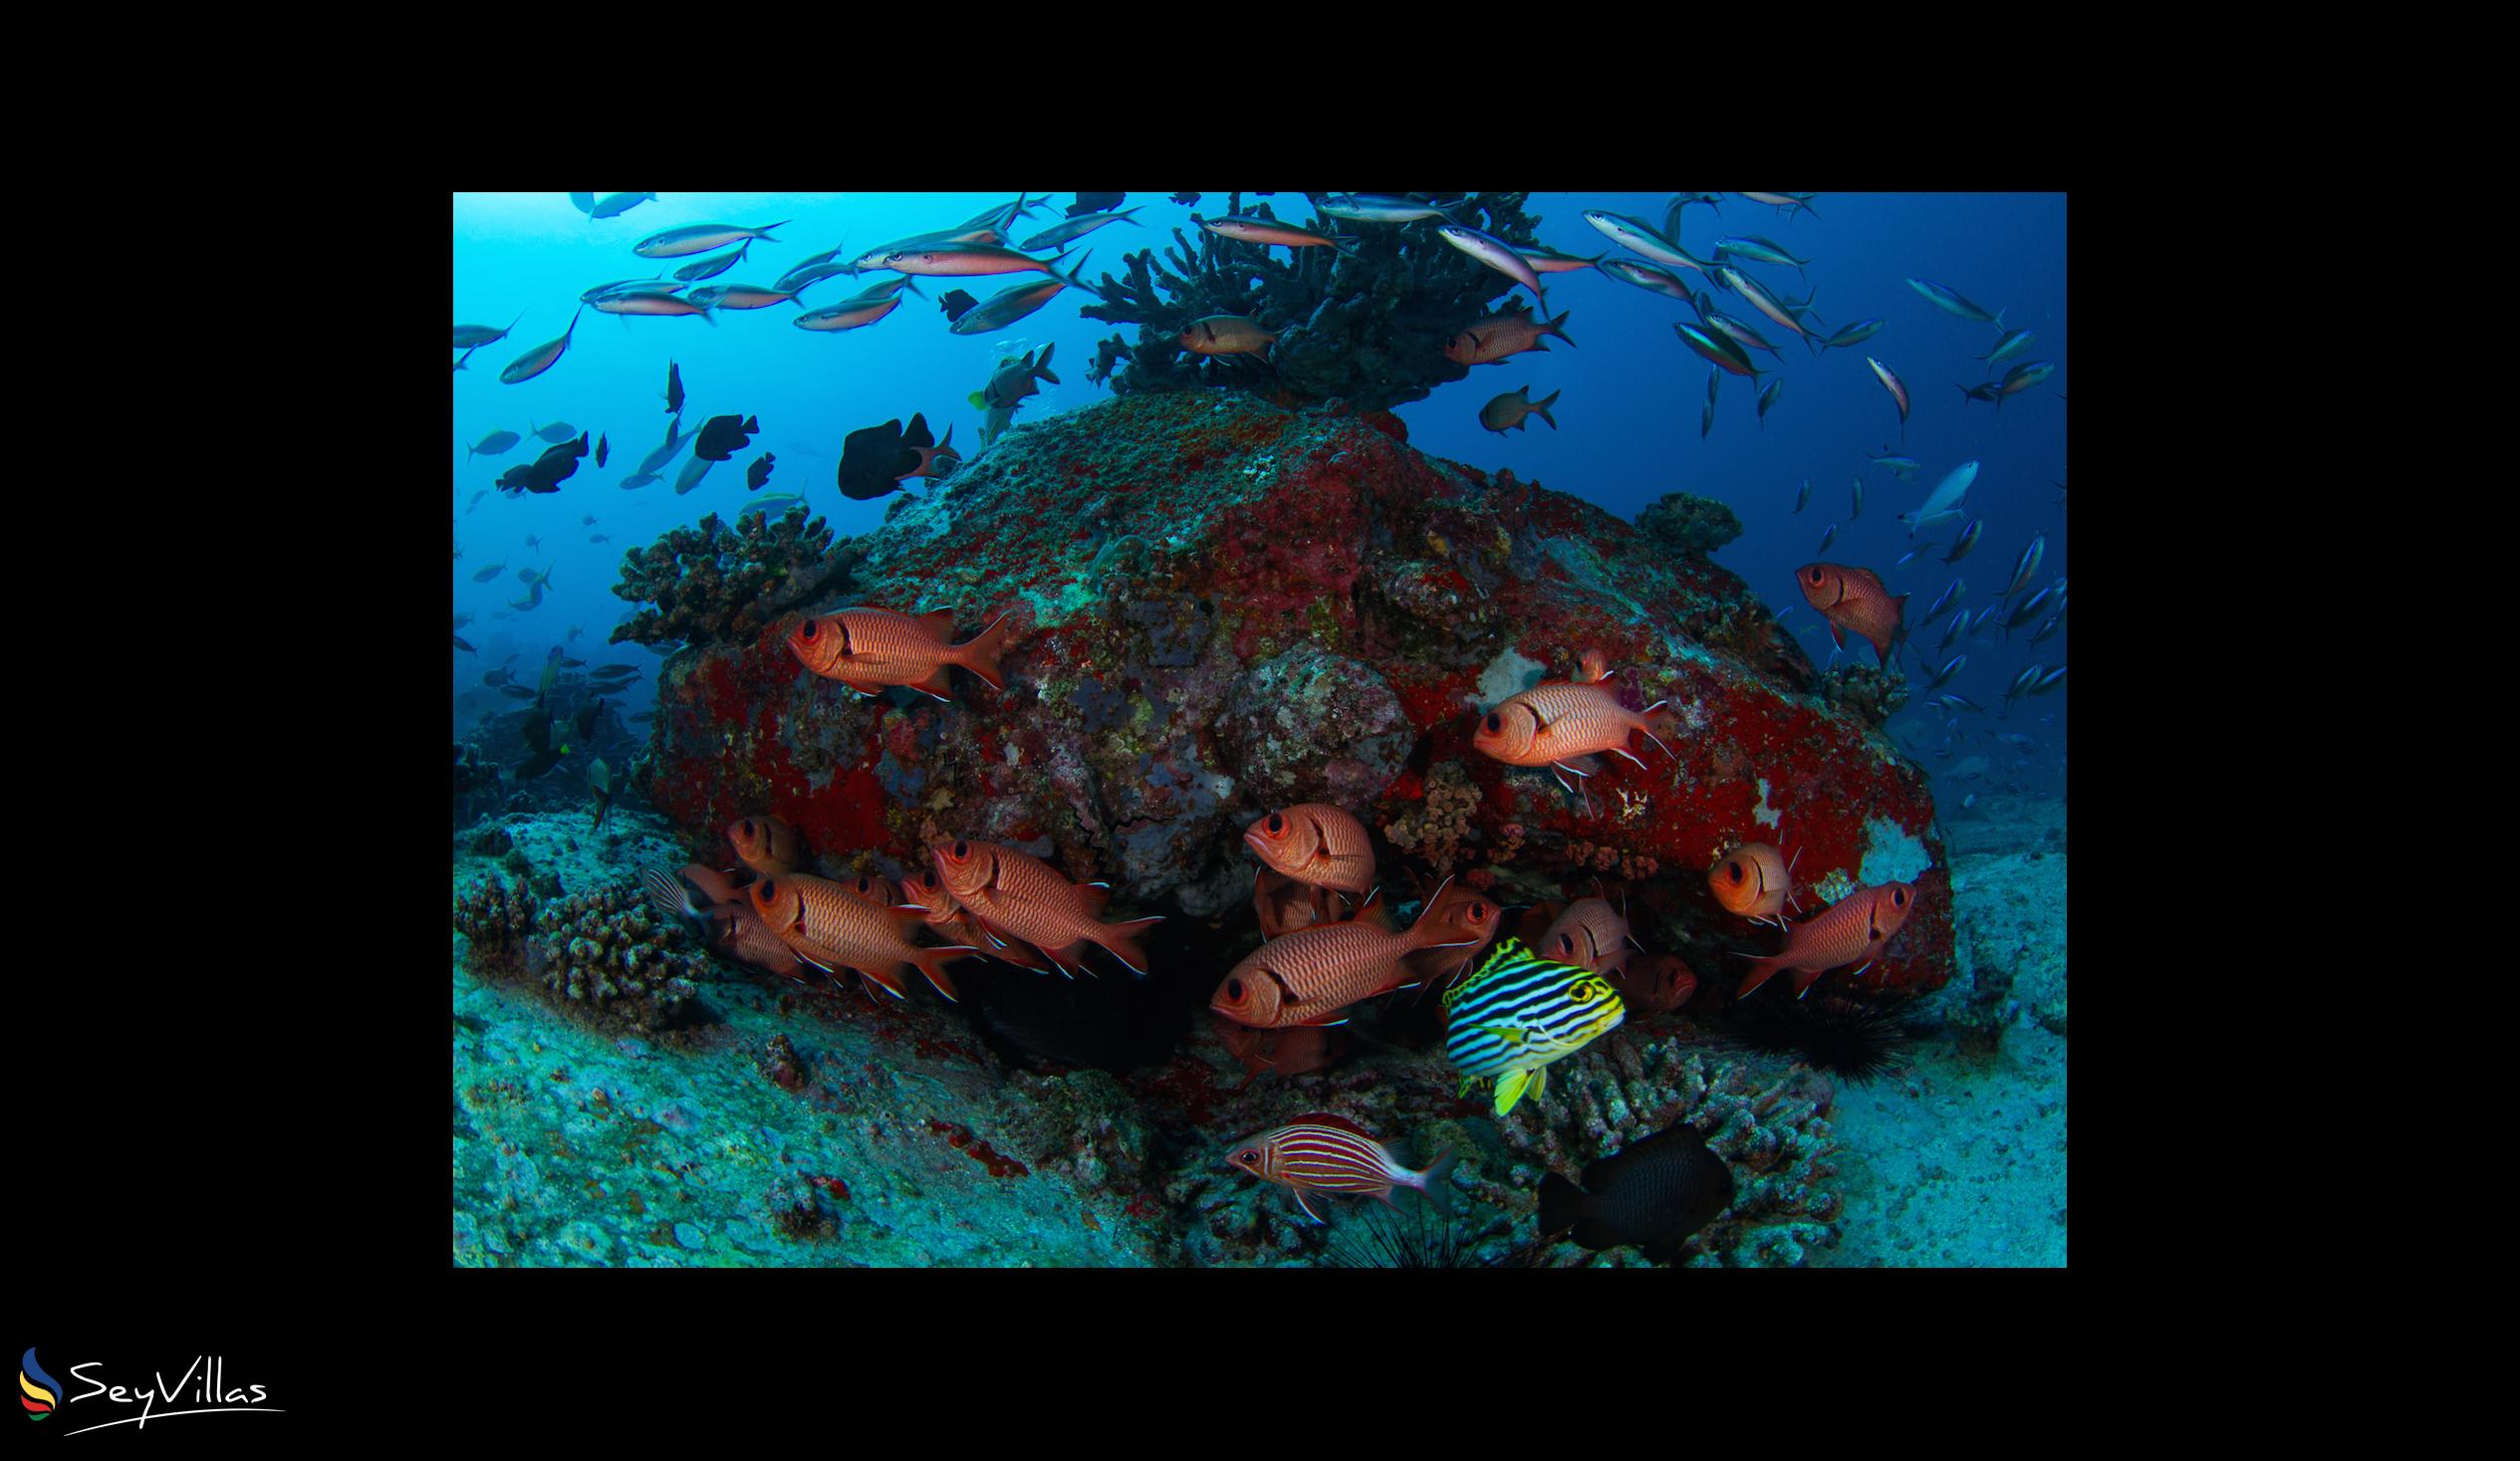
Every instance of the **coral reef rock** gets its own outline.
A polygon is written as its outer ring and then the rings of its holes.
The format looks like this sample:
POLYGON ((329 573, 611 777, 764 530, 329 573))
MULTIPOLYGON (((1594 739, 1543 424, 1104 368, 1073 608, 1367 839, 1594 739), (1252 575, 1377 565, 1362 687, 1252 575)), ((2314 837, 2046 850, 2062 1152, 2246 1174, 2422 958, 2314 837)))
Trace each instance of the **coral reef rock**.
MULTIPOLYGON (((1812 662, 1738 578, 1573 496, 1416 452, 1387 417, 1276 405, 1239 391, 1137 391, 1018 427, 874 532, 834 549, 851 557, 848 588, 764 618, 750 634, 673 653, 662 675, 647 789, 668 817, 703 843, 734 818, 765 813, 787 819, 825 856, 866 852, 887 876, 922 864, 931 841, 952 835, 1023 845, 1078 876, 1113 880, 1116 916, 1174 914, 1153 977, 1206 987, 1253 936, 1243 828, 1276 805, 1334 801, 1377 830, 1383 880, 1456 871, 1539 898, 1585 897, 1610 873, 1643 874, 1622 889, 1638 940, 1713 971, 1776 942, 1713 903, 1702 870, 1739 842, 1775 841, 1793 851, 1806 888, 1913 880, 1920 905, 1864 982, 1933 989, 1952 971, 1949 883, 1926 778, 1854 708, 1829 698, 1812 662), (1478 713, 1544 677, 1570 677, 1586 648, 1605 652, 1627 704, 1670 703, 1681 727, 1638 767, 1612 757, 1581 803, 1541 769, 1507 768, 1470 745, 1478 713), (955 669, 950 703, 898 689, 869 699, 806 671, 784 641, 799 616, 864 602, 912 614, 953 608, 959 639, 1012 612, 1003 692, 955 669), (1185 950, 1180 915, 1219 921, 1185 950)), ((1700 1000, 1728 1000, 1730 980, 1714 977, 1700 1000)))

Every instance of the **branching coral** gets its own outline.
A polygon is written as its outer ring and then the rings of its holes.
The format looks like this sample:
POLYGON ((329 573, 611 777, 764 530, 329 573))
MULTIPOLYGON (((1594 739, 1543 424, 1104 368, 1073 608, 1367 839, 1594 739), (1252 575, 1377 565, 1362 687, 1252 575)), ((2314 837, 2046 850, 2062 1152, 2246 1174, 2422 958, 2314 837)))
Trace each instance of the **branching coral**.
MULTIPOLYGON (((1362 411, 1424 398, 1436 384, 1462 378, 1468 370, 1441 354, 1447 339, 1483 315, 1515 285, 1440 239, 1430 219, 1402 225, 1321 219, 1324 229, 1358 238, 1353 255, 1319 246, 1290 250, 1223 238, 1202 229, 1194 240, 1177 228, 1160 264, 1151 248, 1125 257, 1126 276, 1102 276, 1103 300, 1080 311, 1088 318, 1140 327, 1134 346, 1116 336, 1102 342, 1087 378, 1123 391, 1221 385, 1282 391, 1311 400, 1343 398, 1362 411), (1266 362, 1250 356, 1203 357, 1181 350, 1176 339, 1194 320, 1219 314, 1252 318, 1279 337, 1266 362)), ((1531 245, 1537 219, 1523 212, 1524 193, 1475 194, 1451 210, 1457 220, 1512 243, 1531 245)), ((1250 216, 1279 217, 1268 202, 1250 208, 1250 216)), ((1287 222, 1310 224, 1311 211, 1297 207, 1287 222)), ((1230 195, 1228 212, 1245 213, 1238 193, 1230 195)))
POLYGON ((475 968, 526 975, 552 991, 643 1030, 662 1030, 681 1022, 686 1004, 697 995, 692 976, 706 966, 705 955, 687 951, 688 940, 671 921, 653 916, 638 885, 626 882, 601 891, 577 894, 545 902, 493 875, 456 900, 452 925, 471 941, 475 968))
POLYGON ((1445 761, 1432 768, 1426 778, 1424 801, 1383 828, 1392 847, 1417 852, 1441 873, 1451 873, 1457 862, 1468 854, 1468 845, 1475 841, 1474 816, 1482 795, 1457 761, 1445 761))
POLYGON ((655 643, 678 639, 697 644, 744 641, 758 634, 778 613, 810 599, 840 591, 863 551, 855 539, 834 546, 833 530, 799 504, 774 522, 761 513, 743 514, 731 529, 712 512, 695 527, 676 528, 648 547, 625 554, 616 596, 654 607, 635 613, 615 629, 611 640, 655 643))
POLYGON ((1676 555, 1705 557, 1741 536, 1743 529, 1737 514, 1725 503, 1681 492, 1670 492, 1653 501, 1638 514, 1636 524, 1646 536, 1676 555))

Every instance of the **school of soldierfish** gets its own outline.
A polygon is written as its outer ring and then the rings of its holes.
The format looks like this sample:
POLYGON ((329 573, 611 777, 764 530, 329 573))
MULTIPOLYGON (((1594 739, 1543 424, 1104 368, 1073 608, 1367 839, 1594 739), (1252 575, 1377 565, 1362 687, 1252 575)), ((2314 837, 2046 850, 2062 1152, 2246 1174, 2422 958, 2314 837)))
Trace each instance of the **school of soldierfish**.
MULTIPOLYGON (((1502 910, 1473 890, 1438 884, 1407 928, 1396 927, 1378 888, 1373 842, 1351 810, 1308 803, 1272 811, 1245 830, 1263 943, 1219 976, 1209 1006, 1245 1064, 1297 1074, 1320 1062, 1321 1036, 1364 1002, 1427 986, 1440 995, 1447 1055, 1469 1090, 1490 1085, 1497 1118, 1545 1096, 1548 1069, 1620 1026, 1634 997, 1667 1009, 1694 991, 1683 965, 1641 951, 1620 910, 1599 896, 1575 901, 1531 944, 1502 932, 1502 910)), ((1159 918, 1107 919, 1112 892, 1008 846, 953 838, 929 849, 930 865, 899 886, 878 876, 839 882, 814 875, 796 830, 764 814, 725 829, 741 866, 641 869, 650 897, 739 961, 796 978, 849 971, 897 1000, 917 981, 956 1000, 950 964, 985 956, 1046 974, 1090 971, 1089 945, 1140 978, 1153 972, 1136 938, 1159 918)), ((955 333, 1002 329, 1071 287, 1095 293, 1063 250, 1108 223, 1133 222, 1115 195, 1080 195, 1080 211, 1015 245, 1008 232, 1044 199, 1023 197, 954 226, 841 257, 840 247, 806 258, 768 287, 712 283, 779 228, 702 224, 649 234, 632 252, 657 261, 729 250, 662 276, 597 285, 578 304, 604 313, 673 317, 796 303, 798 329, 843 332, 885 319, 914 278, 1035 274, 982 302, 957 290, 943 300, 955 333), (797 296, 827 278, 874 269, 902 276, 836 305, 808 310, 797 296)), ((1709 366, 1707 421, 1722 376, 1760 377, 1751 352, 1777 353, 1757 328, 1714 307, 1720 289, 1814 354, 1868 342, 1884 323, 1873 318, 1827 333, 1812 309, 1743 272, 1743 263, 1802 270, 1811 262, 1760 236, 1725 237, 1702 259, 1677 242, 1682 209, 1719 195, 1679 194, 1661 227, 1597 209, 1584 218, 1629 257, 1584 258, 1517 246, 1451 221, 1439 201, 1410 195, 1315 195, 1322 218, 1372 226, 1430 225, 1442 240, 1527 290, 1533 299, 1453 335, 1443 353, 1458 365, 1489 365, 1566 338, 1567 314, 1549 315, 1543 278, 1588 268, 1689 305, 1697 319, 1672 328, 1709 366)), ((1801 920, 1791 856, 1773 843, 1734 848, 1705 872, 1710 895, 1732 916, 1782 930, 1782 947, 1751 962, 1740 995, 1786 973, 1799 996, 1830 970, 1869 968, 1914 910, 1917 887, 1899 880, 1857 889, 1801 920)), ((1592 1165, 1580 1186, 1552 1173, 1542 1193, 1543 1227, 1597 1247, 1633 1241, 1663 1257, 1731 1200, 1731 1174, 1681 1125, 1592 1165)), ((1602 654, 1587 650, 1574 673, 1512 694, 1479 717, 1472 746, 1507 766, 1548 769, 1589 812, 1588 782, 1612 755, 1640 765, 1680 730, 1668 706, 1629 709, 1602 654)), ((952 609, 913 614, 866 605, 803 620, 786 642, 808 671, 869 696, 897 687, 952 700, 954 668, 998 691, 1009 616, 999 611, 964 639, 952 609)), ((1375 1134, 1336 1112, 1308 1112, 1235 1144, 1226 1164, 1288 1189, 1308 1219, 1323 1194, 1444 1193, 1452 1151, 1411 1170, 1375 1134)), ((1957 608, 1966 588, 1956 577, 1917 623, 1871 568, 1817 561, 1797 571, 1798 587, 1842 647, 1851 631, 1886 663, 1910 634, 1957 608)), ((915 417, 852 433, 839 470, 843 492, 865 498, 949 472, 959 458, 915 417)), ((646 486, 691 444, 682 492, 748 442, 758 420, 729 414, 682 430, 680 372, 668 370, 669 431, 621 487, 646 486)), ((2033 339, 1946 286, 1906 281, 1936 307, 1999 332, 1983 362, 2006 373, 1961 393, 1999 406, 2055 368, 2024 361, 2033 339)), ((2053 634, 2067 611, 2064 581, 2031 589, 2045 548, 2034 539, 1997 602, 1955 617, 1942 648, 2002 613, 2005 632, 2038 621, 2032 644, 2053 634)), ((550 447, 497 481, 507 492, 556 492, 591 448, 565 424, 489 434, 470 451, 495 456, 534 436, 550 447)), ((984 444, 1051 372, 1048 350, 1003 364, 972 401, 988 412, 984 444)), ((1233 216, 1201 221, 1211 233, 1256 244, 1349 251, 1353 237, 1271 219, 1233 216)), ((1266 354, 1277 337, 1249 318, 1218 315, 1193 322, 1177 343, 1199 355, 1266 354)), ((1977 463, 1955 468, 1904 521, 1911 537, 1961 520, 1977 463)), ((1487 401, 1478 417, 1493 432, 1554 420, 1558 392, 1534 401, 1525 387, 1487 401)), ((517 357, 498 376, 511 384, 549 371, 570 349, 570 331, 517 357)), ((572 195, 591 217, 615 216, 653 194, 572 195)), ((2004 699, 2053 690, 2066 671, 2030 664, 2004 699)), ((1905 426, 1911 397, 1891 366, 1866 357, 1905 426)), ((456 326, 453 347, 467 354, 505 338, 511 327, 456 326)), ((1737 196, 1792 211, 1811 209, 1812 194, 1748 193, 1737 196)), ((1975 546, 1983 525, 1968 521, 1941 560, 1954 565, 1975 546)), ((1906 478, 1919 464, 1885 448, 1874 460, 1906 478)), ((1934 689, 1965 662, 1957 654, 1931 670, 1934 689)), ((746 474, 756 490, 770 473, 766 452, 746 474)), ((1763 419, 1781 382, 1767 381, 1756 404, 1763 419)), ((1946 693, 1944 711, 1984 708, 1946 693)))

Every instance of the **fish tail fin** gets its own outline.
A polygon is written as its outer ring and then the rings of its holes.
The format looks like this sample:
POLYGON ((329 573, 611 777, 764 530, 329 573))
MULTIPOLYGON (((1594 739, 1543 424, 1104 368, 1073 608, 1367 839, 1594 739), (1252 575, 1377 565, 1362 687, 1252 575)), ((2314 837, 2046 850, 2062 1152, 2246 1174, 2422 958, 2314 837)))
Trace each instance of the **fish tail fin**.
POLYGON ((1160 914, 1118 923, 1099 925, 1092 939, 1130 968, 1132 972, 1142 979, 1147 973, 1145 955, 1135 936, 1163 920, 1160 914))
POLYGON ((1425 1168, 1414 1174, 1409 1184, 1414 1187, 1440 1212, 1448 1215, 1451 1207, 1451 1187, 1449 1176, 1460 1155, 1460 1148, 1448 1146, 1439 1152, 1425 1168))
POLYGON ((772 241, 778 241, 770 231, 775 228, 785 226, 792 220, 782 220, 759 229, 751 231, 751 237, 747 239, 747 248, 750 242, 756 239, 772 241))
POLYGON ((927 979, 939 994, 951 1001, 959 1003, 956 987, 944 970, 946 964, 962 958, 980 956, 980 950, 966 946, 918 947, 907 964, 927 979))
POLYGON ((1539 1190, 1539 1232, 1545 1236, 1563 1232, 1574 1226, 1586 1194, 1571 1180, 1553 1171, 1544 1174, 1539 1190))
POLYGON ((1963 396, 1964 410, 1966 404, 1974 398, 1965 385, 1954 382, 1955 387, 1963 396))
POLYGON ((1549 409, 1563 394, 1563 386, 1545 398, 1533 404, 1534 413, 1538 414, 1552 426, 1553 430, 1557 428, 1557 424, 1549 409))
POLYGON ((1793 984, 1796 999, 1800 999, 1806 997, 1811 987, 1816 984, 1826 971, 1822 970, 1799 970, 1794 973, 1793 984))
MULTIPOLYGON (((1090 259, 1090 248, 1076 266, 1067 274, 1060 274, 1050 266, 1063 260, 1065 255, 1044 263, 1044 273, 1070 287, 1080 289, 1099 298, 1106 297, 1099 288, 1085 281, 1082 274, 1085 259, 1090 259)), ((1056 376, 1047 376, 1052 379, 1056 381, 1056 376)))
POLYGON ((1577 344, 1564 332, 1564 327, 1571 314, 1571 310, 1560 314, 1555 319, 1547 321, 1544 333, 1554 335, 1574 349, 1577 344))
POLYGON ((959 662, 995 690, 1004 690, 1005 684, 999 661, 1009 632, 1008 621, 1011 610, 1004 610, 977 635, 963 644, 955 646, 959 662))
POLYGON ((1735 991, 1734 998, 1736 1002, 1747 997, 1783 967, 1782 956, 1753 957, 1753 963, 1735 991))
POLYGON ((1668 705, 1667 701, 1657 701, 1643 711, 1639 731, 1668 754, 1676 755, 1662 737, 1676 735, 1681 726, 1679 713, 1668 705))
POLYGON ((2004 317, 2008 311, 2008 307, 2000 308, 1993 322, 1993 326, 1999 333, 1999 338, 2003 328, 2004 317))
POLYGON ((1361 241, 1359 237, 1346 235, 1329 235, 1329 241, 1336 251, 1345 256, 1354 257, 1358 255, 1358 247, 1361 241))

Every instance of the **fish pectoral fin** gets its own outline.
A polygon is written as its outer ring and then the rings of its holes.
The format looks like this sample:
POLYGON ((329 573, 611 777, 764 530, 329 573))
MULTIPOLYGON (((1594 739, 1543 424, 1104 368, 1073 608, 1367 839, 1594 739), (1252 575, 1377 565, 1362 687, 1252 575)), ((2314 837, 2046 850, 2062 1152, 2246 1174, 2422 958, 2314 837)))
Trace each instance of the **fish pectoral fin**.
POLYGON ((1517 1071, 1508 1074, 1499 1081, 1496 1089, 1493 1109, 1495 1116, 1501 1118, 1509 1113, 1521 1099, 1530 1081, 1529 1073, 1517 1071))
POLYGON ((886 687, 882 685, 863 681, 843 676, 837 676, 839 682, 861 695, 873 696, 880 695, 886 687))
POLYGON ((1520 1048, 1528 1043, 1528 1035, 1521 1027, 1513 1025, 1487 1025, 1475 1027, 1480 1033, 1492 1036, 1502 1043, 1511 1047, 1520 1048))
POLYGON ((950 701, 949 665, 939 664, 925 678, 908 683, 908 687, 940 701, 950 701))
POLYGON ((1308 1195, 1303 1188, 1292 1188, 1296 1196, 1299 1206, 1314 1225, 1324 1225, 1325 1221, 1309 1204, 1308 1195))

